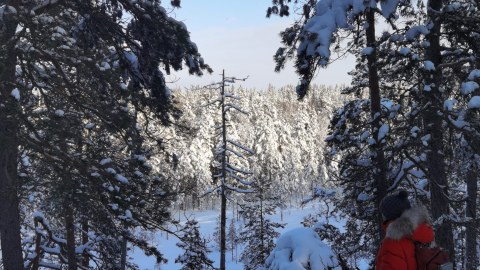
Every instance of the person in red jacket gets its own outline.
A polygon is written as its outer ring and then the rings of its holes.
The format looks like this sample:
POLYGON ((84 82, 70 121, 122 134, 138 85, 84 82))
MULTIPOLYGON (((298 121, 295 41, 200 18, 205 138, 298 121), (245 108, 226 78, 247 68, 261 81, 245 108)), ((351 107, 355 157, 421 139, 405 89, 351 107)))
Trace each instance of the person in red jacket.
POLYGON ((376 262, 376 270, 416 270, 417 266, 415 256, 415 241, 425 244, 431 243, 434 239, 434 233, 426 208, 422 206, 417 206, 411 207, 408 197, 408 193, 402 189, 396 194, 385 197, 381 202, 380 209, 384 218, 383 226, 385 230, 385 235, 377 255, 376 262))

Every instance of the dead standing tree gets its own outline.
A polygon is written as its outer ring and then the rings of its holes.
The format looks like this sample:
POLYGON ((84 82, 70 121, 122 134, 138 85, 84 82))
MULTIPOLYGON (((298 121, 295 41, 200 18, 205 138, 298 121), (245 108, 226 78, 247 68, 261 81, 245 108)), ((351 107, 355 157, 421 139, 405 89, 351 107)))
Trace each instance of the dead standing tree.
POLYGON ((249 163, 249 156, 253 155, 254 151, 240 144, 229 137, 228 128, 231 127, 228 123, 229 119, 228 117, 229 111, 235 111, 244 114, 248 114, 234 101, 240 101, 239 97, 227 92, 225 88, 230 84, 240 81, 246 80, 246 78, 240 79, 233 77, 225 77, 225 73, 223 70, 222 75, 222 81, 212 85, 212 89, 220 90, 220 96, 215 100, 209 103, 209 105, 218 104, 221 111, 221 124, 215 127, 215 136, 217 144, 214 150, 214 155, 212 168, 213 170, 213 179, 214 189, 221 197, 220 234, 220 270, 226 270, 226 215, 227 197, 230 192, 245 193, 249 193, 253 191, 249 189, 254 182, 248 179, 254 174, 247 169, 241 167, 249 163))

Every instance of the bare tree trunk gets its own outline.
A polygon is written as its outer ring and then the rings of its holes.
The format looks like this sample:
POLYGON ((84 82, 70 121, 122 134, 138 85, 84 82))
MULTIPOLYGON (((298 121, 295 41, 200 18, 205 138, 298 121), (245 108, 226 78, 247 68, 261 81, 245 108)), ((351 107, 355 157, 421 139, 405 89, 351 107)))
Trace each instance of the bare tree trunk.
POLYGON ((476 220, 477 216, 476 212, 477 210, 477 198, 478 182, 476 167, 472 166, 469 170, 467 174, 467 190, 468 198, 466 204, 466 217, 472 220, 466 224, 466 234, 465 269, 478 269, 479 263, 479 259, 477 253, 477 231, 478 229, 476 225, 477 224, 476 220))
MULTIPOLYGON (((446 168, 444 150, 442 119, 440 115, 443 104, 443 98, 439 88, 442 81, 440 36, 440 31, 441 27, 437 13, 443 8, 442 0, 428 0, 428 18, 433 23, 427 38, 430 44, 426 49, 426 54, 427 60, 431 61, 434 66, 434 70, 427 70, 425 76, 424 83, 430 86, 430 91, 423 91, 427 108, 423 114, 423 118, 425 133, 431 136, 428 146, 427 157, 427 167, 428 171, 431 196, 432 214, 433 219, 437 220, 443 217, 448 217, 449 213, 449 203, 448 192, 449 186, 446 175, 446 168)), ((448 251, 453 262, 455 260, 453 235, 451 222, 446 219, 436 228, 436 239, 437 243, 448 251)))
POLYGON ((121 245, 121 257, 120 270, 126 270, 127 256, 127 247, 128 243, 126 235, 127 233, 127 226, 125 225, 124 229, 122 242, 121 245))
POLYGON ((384 231, 382 227, 383 218, 380 210, 380 204, 382 200, 386 195, 387 191, 387 181, 386 177, 387 168, 384 154, 381 143, 378 139, 378 136, 381 125, 381 95, 380 90, 377 65, 375 27, 375 13, 372 9, 366 12, 366 17, 368 26, 366 30, 367 46, 375 49, 367 57, 367 62, 369 74, 369 88, 371 105, 371 115, 372 119, 371 126, 372 135, 376 142, 373 146, 373 152, 376 154, 372 158, 374 166, 374 174, 375 186, 377 191, 376 195, 375 206, 377 210, 376 213, 377 234, 375 239, 376 247, 379 247, 384 236, 384 231))
POLYGON ((220 236, 220 270, 225 270, 226 268, 226 197, 224 189, 222 189, 221 200, 221 205, 220 236))
POLYGON ((14 119, 5 119, 3 112, 0 116, 0 229, 2 249, 2 254, 3 266, 5 270, 12 270, 23 269, 23 261, 20 232, 19 202, 18 193, 19 186, 17 174, 18 146, 15 132, 11 132, 14 119))
POLYGON ((65 205, 65 221, 66 235, 66 239, 67 241, 66 246, 68 265, 68 270, 76 270, 77 268, 76 253, 75 248, 76 250, 75 237, 75 233, 74 216, 72 207, 67 205, 66 207, 65 205))
POLYGON ((261 240, 260 243, 261 247, 260 248, 260 252, 259 256, 261 256, 263 262, 266 259, 267 255, 266 256, 265 238, 266 238, 264 230, 264 222, 263 203, 263 185, 260 189, 260 226, 261 232, 260 236, 261 240))
MULTIPOLYGON (((82 223, 82 243, 83 245, 87 244, 89 240, 88 233, 89 227, 88 222, 89 221, 85 219, 82 223)), ((82 265, 83 267, 88 268, 89 264, 89 256, 85 253, 83 256, 82 265)))
POLYGON ((1 97, 0 116, 0 236, 2 248, 2 258, 4 270, 16 270, 23 269, 23 261, 20 230, 19 201, 18 193, 20 186, 17 170, 18 154, 18 148, 19 144, 17 136, 18 126, 18 121, 16 116, 19 112, 17 101, 10 95, 15 86, 15 78, 16 56, 14 51, 15 45, 14 36, 18 23, 13 12, 9 12, 6 7, 10 6, 17 9, 21 0, 8 0, 4 2, 3 23, 2 28, 0 31, 0 93, 1 97))
POLYGON ((226 152, 227 137, 226 126, 226 121, 225 98, 225 73, 223 70, 222 76, 221 99, 222 123, 222 143, 224 147, 222 157, 222 174, 221 197, 221 202, 220 239, 220 270, 226 270, 226 208, 226 165, 227 161, 226 152))

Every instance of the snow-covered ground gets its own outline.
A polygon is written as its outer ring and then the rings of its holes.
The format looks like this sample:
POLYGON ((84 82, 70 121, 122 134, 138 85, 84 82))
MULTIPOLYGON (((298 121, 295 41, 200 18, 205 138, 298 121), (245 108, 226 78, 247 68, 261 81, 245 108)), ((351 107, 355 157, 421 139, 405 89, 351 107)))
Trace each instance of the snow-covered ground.
MULTIPOLYGON (((140 266, 140 270, 155 270, 159 269, 166 270, 177 270, 182 267, 178 264, 174 263, 176 257, 184 251, 176 246, 178 239, 174 236, 170 235, 167 237, 165 233, 160 233, 152 237, 152 241, 168 259, 168 263, 160 265, 160 267, 155 265, 155 261, 153 257, 147 257, 143 252, 136 249, 130 253, 133 262, 140 266)), ((271 217, 271 220, 277 222, 285 224, 285 228, 278 231, 282 234, 293 229, 304 226, 300 223, 307 214, 313 214, 319 211, 320 204, 311 204, 301 208, 292 208, 284 210, 282 215, 277 210, 277 215, 271 217), (283 215, 283 220, 280 219, 283 215)), ((185 221, 186 217, 195 218, 198 222, 200 226, 200 231, 203 237, 207 239, 211 239, 215 229, 219 211, 208 210, 206 211, 180 213, 176 213, 176 217, 180 219, 181 222, 185 221)), ((234 253, 232 258, 232 252, 228 251, 226 258, 227 262, 227 269, 232 270, 239 270, 243 269, 243 264, 235 260, 235 256, 240 257, 243 247, 239 245, 236 254, 234 253)), ((214 266, 219 267, 219 251, 212 247, 214 241, 211 241, 210 247, 212 251, 209 257, 215 262, 214 266)), ((227 214, 227 226, 232 218, 232 213, 230 210, 227 214)), ((237 228, 242 227, 243 221, 236 221, 237 228)))

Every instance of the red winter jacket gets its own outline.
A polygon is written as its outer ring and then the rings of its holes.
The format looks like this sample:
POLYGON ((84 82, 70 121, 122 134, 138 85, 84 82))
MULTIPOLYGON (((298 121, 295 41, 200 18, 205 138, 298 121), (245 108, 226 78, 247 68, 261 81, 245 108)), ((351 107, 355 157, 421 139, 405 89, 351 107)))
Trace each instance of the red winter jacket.
POLYGON ((423 243, 431 243, 434 239, 434 233, 432 228, 429 224, 429 220, 427 210, 423 207, 414 207, 404 212, 401 217, 391 222, 387 222, 384 226, 386 233, 385 239, 383 241, 379 250, 376 261, 376 270, 416 270, 417 265, 416 265, 414 241, 417 241, 423 243))

